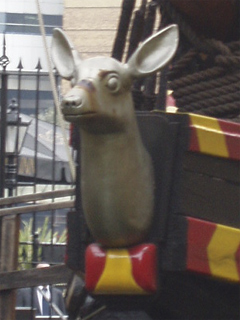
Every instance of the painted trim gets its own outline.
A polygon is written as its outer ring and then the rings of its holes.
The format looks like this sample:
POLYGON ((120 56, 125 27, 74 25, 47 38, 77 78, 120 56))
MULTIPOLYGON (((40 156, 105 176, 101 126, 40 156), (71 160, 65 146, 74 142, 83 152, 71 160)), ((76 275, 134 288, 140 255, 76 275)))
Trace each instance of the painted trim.
POLYGON ((188 224, 187 247, 187 270, 202 273, 235 282, 240 282, 240 229, 229 227, 222 225, 193 218, 187 217, 188 224))
POLYGON ((190 142, 190 151, 200 152, 202 153, 225 158, 230 158, 236 160, 240 160, 240 124, 235 123, 228 121, 221 120, 214 118, 193 114, 189 114, 190 120, 191 137, 190 142))
POLYGON ((103 249, 99 244, 92 244, 87 247, 86 254, 86 290, 95 294, 112 294, 143 295, 155 293, 157 289, 157 259, 156 254, 157 250, 155 244, 144 244, 129 248, 130 249, 103 249))

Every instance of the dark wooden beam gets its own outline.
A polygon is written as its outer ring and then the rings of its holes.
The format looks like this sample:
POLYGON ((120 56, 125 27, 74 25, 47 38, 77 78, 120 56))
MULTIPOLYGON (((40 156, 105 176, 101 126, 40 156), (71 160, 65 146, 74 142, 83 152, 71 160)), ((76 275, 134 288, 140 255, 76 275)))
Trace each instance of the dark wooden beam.
POLYGON ((27 213, 35 211, 41 212, 39 211, 54 210, 65 208, 73 208, 75 205, 75 201, 73 200, 68 200, 70 201, 65 201, 41 204, 34 204, 26 206, 17 207, 7 208, 0 209, 0 217, 14 214, 20 214, 27 213))
POLYGON ((61 198, 59 197, 74 196, 75 194, 75 189, 73 188, 71 189, 67 189, 59 190, 37 193, 23 195, 12 197, 4 198, 0 198, 0 206, 17 204, 21 203, 25 203, 31 201, 43 200, 61 198))
MULTIPOLYGON (((19 217, 12 215, 1 218, 1 227, 0 250, 0 273, 4 275, 10 273, 17 268, 18 246, 19 222, 19 217)), ((15 292, 10 290, 6 291, 0 293, 0 319, 15 319, 15 292)))
POLYGON ((240 185, 240 178, 239 173, 240 168, 239 161, 235 161, 230 159, 210 156, 192 152, 186 154, 183 163, 184 170, 182 174, 181 199, 181 210, 179 210, 180 215, 183 213, 189 216, 239 229, 240 225, 240 217, 239 213, 240 207, 239 203, 240 185))
POLYGON ((0 273, 0 291, 7 290, 16 289, 26 287, 34 287, 40 285, 50 284, 67 283, 71 277, 74 272, 68 268, 64 265, 60 265, 47 268, 32 269, 28 270, 8 272, 0 273))

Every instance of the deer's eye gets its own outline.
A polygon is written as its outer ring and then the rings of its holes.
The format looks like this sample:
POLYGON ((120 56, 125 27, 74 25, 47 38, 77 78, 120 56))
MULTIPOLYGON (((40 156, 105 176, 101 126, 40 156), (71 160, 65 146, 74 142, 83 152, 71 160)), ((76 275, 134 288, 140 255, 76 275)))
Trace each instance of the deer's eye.
POLYGON ((121 84, 119 77, 116 75, 112 75, 110 76, 109 74, 109 78, 108 76, 106 80, 106 85, 109 90, 113 93, 115 93, 119 91, 121 84))

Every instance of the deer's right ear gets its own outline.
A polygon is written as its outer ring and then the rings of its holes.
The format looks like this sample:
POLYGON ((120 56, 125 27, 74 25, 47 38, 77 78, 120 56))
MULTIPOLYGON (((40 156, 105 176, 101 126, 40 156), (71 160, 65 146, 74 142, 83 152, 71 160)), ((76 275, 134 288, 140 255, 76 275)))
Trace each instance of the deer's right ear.
POLYGON ((61 29, 57 28, 55 28, 53 34, 52 44, 51 49, 51 54, 53 62, 57 70, 62 77, 68 80, 72 80, 75 76, 76 70, 76 65, 75 61, 76 57, 77 56, 76 51, 71 43, 65 34, 61 29))
POLYGON ((134 78, 142 77, 150 75, 156 72, 165 66, 172 58, 177 50, 179 38, 179 34, 177 25, 170 25, 159 31, 143 42, 136 50, 127 62, 127 69, 130 75, 134 78))

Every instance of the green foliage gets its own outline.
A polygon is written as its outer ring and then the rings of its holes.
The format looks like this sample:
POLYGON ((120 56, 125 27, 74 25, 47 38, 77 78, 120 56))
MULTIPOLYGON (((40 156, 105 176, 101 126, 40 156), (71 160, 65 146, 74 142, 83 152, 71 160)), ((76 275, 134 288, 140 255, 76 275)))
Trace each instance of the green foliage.
MULTIPOLYGON (((23 221, 23 228, 19 232, 19 242, 18 257, 18 261, 19 269, 23 270, 24 269, 28 269, 32 268, 33 252, 33 233, 32 235, 33 227, 33 218, 28 221, 29 222, 23 221)), ((36 234, 38 235, 38 241, 39 245, 37 255, 37 260, 39 261, 41 260, 42 252, 41 244, 53 244, 66 243, 67 231, 66 229, 60 234, 57 232, 52 233, 52 231, 49 227, 49 217, 46 217, 44 221, 43 225, 36 230, 36 234)))

